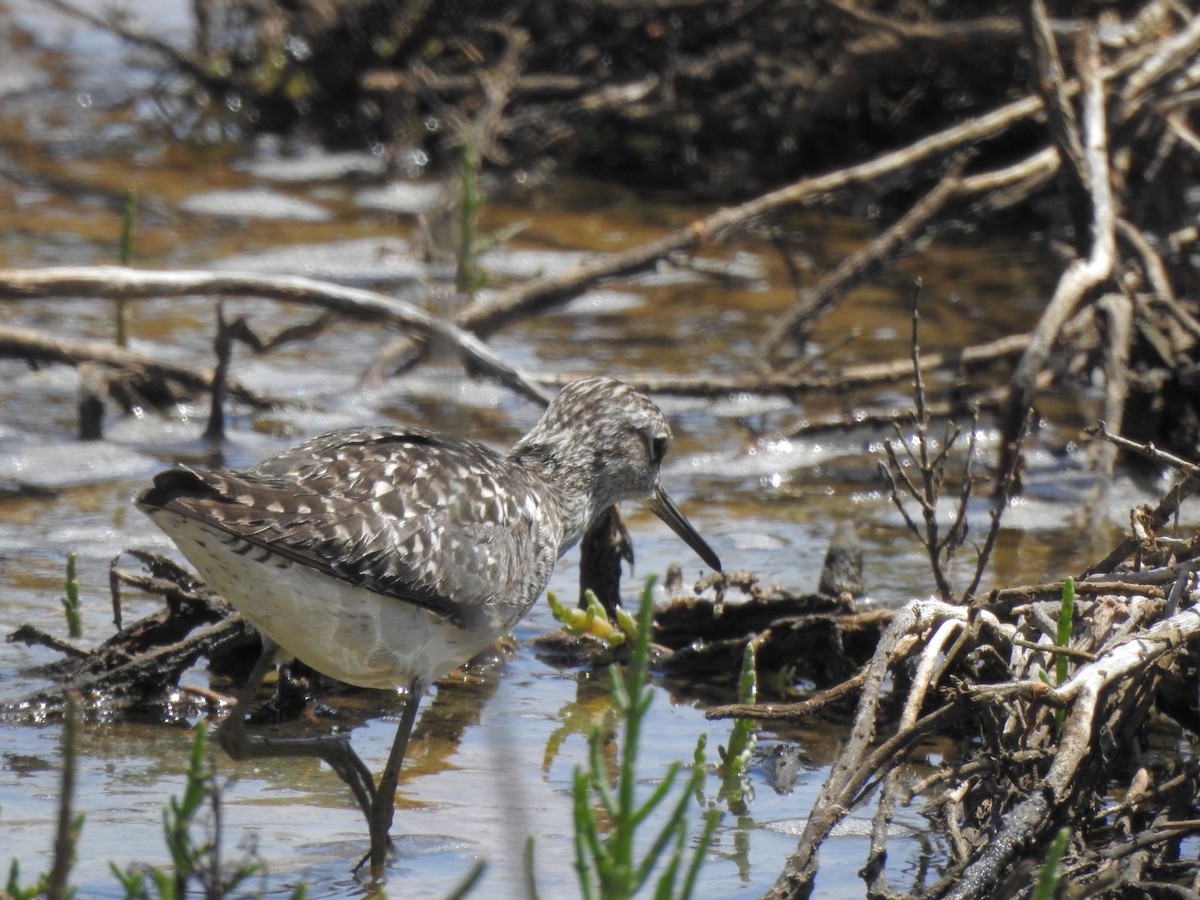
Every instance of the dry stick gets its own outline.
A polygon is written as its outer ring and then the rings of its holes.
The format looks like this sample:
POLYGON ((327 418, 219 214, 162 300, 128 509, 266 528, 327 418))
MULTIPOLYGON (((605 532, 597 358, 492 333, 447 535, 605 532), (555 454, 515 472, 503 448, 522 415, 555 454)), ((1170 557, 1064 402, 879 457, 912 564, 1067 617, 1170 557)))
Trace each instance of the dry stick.
POLYGON ((898 220, 864 247, 844 258, 834 270, 812 289, 801 289, 794 309, 777 320, 760 346, 760 364, 767 368, 780 355, 784 344, 789 341, 796 343, 800 349, 816 321, 832 309, 838 299, 855 285, 872 276, 878 269, 916 243, 929 224, 960 191, 963 159, 954 163, 954 170, 939 180, 935 187, 919 200, 898 220))
MULTIPOLYGON (((0 356, 38 361, 57 362, 75 366, 93 361, 114 368, 132 371, 143 371, 155 379, 175 381, 191 391, 199 393, 208 390, 211 382, 211 369, 167 362, 159 358, 121 348, 107 342, 74 340, 52 337, 36 330, 0 324, 0 356)), ((271 406, 274 400, 231 380, 227 386, 229 393, 240 402, 259 407, 271 406)))
POLYGON ((895 765, 902 753, 916 741, 947 726, 965 710, 965 703, 956 702, 944 705, 919 719, 909 729, 899 730, 875 749, 863 762, 848 782, 840 804, 845 809, 851 809, 865 800, 869 791, 873 789, 872 776, 885 766, 895 765))
POLYGON ((72 659, 85 659, 91 655, 93 651, 70 642, 29 624, 22 624, 5 636, 5 643, 21 643, 27 646, 44 646, 60 654, 72 659))
MULTIPOLYGON (((913 783, 908 786, 905 793, 905 801, 909 802, 914 798, 925 794, 936 784, 953 781, 961 782, 973 776, 987 774, 995 770, 995 759, 976 757, 962 764, 945 766, 913 783)), ((1053 750, 1048 748, 1019 750, 1013 752, 1007 761, 1011 763, 1034 766, 1053 756, 1053 750)), ((939 803, 941 798, 935 798, 930 802, 939 803)), ((1098 827, 1103 820, 1098 819, 1096 823, 1098 827)))
MULTIPOLYGON (((711 397, 742 393, 800 396, 808 394, 844 393, 888 383, 894 383, 911 377, 913 371, 911 357, 879 363, 858 364, 819 376, 784 373, 753 374, 727 377, 711 376, 684 377, 674 376, 638 376, 625 378, 630 384, 648 393, 711 397)), ((920 365, 923 372, 931 372, 950 365, 967 372, 1015 357, 1024 352, 1030 339, 1029 335, 1017 334, 952 352, 932 352, 921 355, 920 365)), ((563 385, 574 377, 566 374, 544 378, 544 382, 563 385)))
MULTIPOLYGON (((978 553, 975 572, 972 581, 962 596, 964 603, 975 595, 986 569, 999 534, 1003 512, 1008 506, 1014 489, 1017 485, 1017 478, 1020 461, 1020 451, 1032 421, 1032 410, 1023 421, 1022 426, 1015 439, 1015 450, 1008 459, 1008 464, 994 493, 992 507, 989 513, 990 523, 984 542, 978 553)), ((1049 373, 1042 372, 1037 381, 1037 387, 1041 387, 1043 381, 1048 383, 1050 379, 1049 373)))
MULTIPOLYGON (((775 432, 762 436, 763 441, 781 440, 832 432, 841 432, 856 428, 867 428, 894 425, 899 419, 911 417, 911 410, 897 405, 884 407, 857 407, 845 413, 806 419, 775 432)), ((926 401, 926 407, 931 419, 946 419, 964 414, 968 406, 974 412, 995 412, 1001 409, 1007 398, 1007 385, 996 385, 962 399, 957 398, 937 401, 926 401)), ((1053 381, 1052 373, 1044 372, 1039 376, 1038 389, 1049 387, 1053 381)))
POLYGON ((1111 276, 1115 264, 1114 207, 1108 161, 1103 86, 1097 60, 1098 51, 1093 32, 1090 38, 1083 39, 1077 64, 1083 83, 1083 117, 1086 130, 1084 142, 1092 209, 1092 248, 1088 260, 1076 259, 1061 277, 1054 293, 1033 334, 1030 344, 1013 374, 1008 409, 1002 424, 1002 468, 1008 469, 1007 461, 1016 453, 1016 438, 1033 403, 1037 375, 1046 365, 1052 348, 1064 325, 1087 294, 1111 276))
MULTIPOLYGON (((974 489, 974 469, 979 429, 979 410, 977 406, 972 411, 966 448, 963 461, 959 494, 953 517, 939 547, 939 552, 945 552, 947 564, 951 562, 958 549, 965 544, 968 531, 966 520, 968 505, 974 489)), ((962 427, 955 422, 953 433, 947 423, 942 447, 939 452, 937 465, 942 468, 945 464, 944 459, 948 456, 953 443, 957 442, 962 432, 962 427)))
POLYGON ((751 718, 763 721, 797 721, 841 700, 860 689, 867 677, 867 668, 863 667, 853 675, 833 687, 818 692, 804 701, 780 704, 729 704, 712 707, 705 712, 705 718, 711 720, 730 718, 751 718))
MULTIPOLYGON (((962 178, 947 177, 912 210, 861 251, 852 255, 808 294, 804 309, 787 315, 764 341, 766 354, 798 329, 807 328, 813 319, 831 309, 834 301, 887 257, 895 255, 918 237, 922 226, 951 199, 981 195, 997 198, 1001 192, 1044 182, 1058 169, 1058 156, 1052 149, 1045 149, 1009 167, 962 178)), ((896 362, 858 365, 825 376, 807 376, 795 373, 763 373, 752 375, 684 379, 672 376, 643 378, 635 384, 648 392, 714 396, 733 393, 786 393, 793 396, 805 393, 845 392, 874 382, 899 380, 912 372, 911 362, 896 362)), ((1015 335, 955 353, 937 353, 921 356, 921 371, 930 371, 956 362, 964 370, 1024 351, 1029 336, 1015 335)), ((991 207, 987 200, 980 202, 980 212, 991 207)))
POLYGON ((62 0, 44 0, 45 4, 69 16, 76 18, 102 30, 108 31, 131 43, 159 54, 190 75, 202 84, 210 86, 224 84, 224 79, 215 78, 213 72, 201 61, 152 35, 134 31, 123 23, 121 14, 100 15, 62 0))
POLYGON ((866 185, 897 171, 914 166, 951 151, 996 136, 1013 125, 1039 113, 1042 104, 1037 97, 1027 97, 862 163, 818 176, 807 177, 735 207, 720 210, 662 237, 622 253, 591 260, 560 274, 519 285, 467 307, 454 319, 457 326, 485 336, 517 318, 566 301, 593 283, 603 279, 629 275, 648 269, 664 258, 676 252, 691 252, 707 241, 720 239, 744 228, 759 217, 788 206, 803 203, 854 185, 866 185))
POLYGON ((354 319, 412 328, 422 335, 435 335, 458 349, 465 365, 542 404, 549 403, 550 394, 518 368, 505 361, 477 337, 414 306, 380 293, 301 277, 191 271, 158 272, 106 266, 102 267, 64 267, 36 270, 0 270, 0 299, 25 299, 66 296, 141 299, 165 296, 200 295, 265 297, 284 302, 314 305, 354 319))
MULTIPOLYGON (((1174 820, 1167 819, 1161 822, 1156 829, 1135 840, 1135 845, 1144 846, 1184 833, 1200 830, 1200 819, 1174 820)), ((1115 846, 1107 848, 1104 855, 1114 859, 1131 850, 1127 844, 1125 847, 1115 846)))
MULTIPOLYGON (((1016 588, 996 589, 990 592, 985 600, 976 600, 975 604, 981 609, 1000 616, 1020 615, 1025 605, 1041 602, 1049 602, 1057 607, 1061 602, 1062 580, 1016 588)), ((1084 581, 1077 579, 1075 583, 1077 598, 1083 595, 1094 596, 1117 593, 1146 593, 1150 596, 1164 597, 1165 591, 1158 590, 1153 586, 1171 584, 1179 574, 1178 566, 1170 566, 1149 573, 1143 580, 1141 575, 1122 574, 1119 580, 1113 580, 1116 576, 1103 575, 1097 576, 1111 580, 1097 581, 1084 581)))
MULTIPOLYGON (((916 403, 915 422, 917 433, 916 441, 919 458, 914 459, 922 479, 921 494, 912 493, 921 505, 925 528, 923 537, 941 600, 951 602, 953 590, 942 564, 937 513, 937 497, 940 491, 940 466, 938 461, 930 461, 928 433, 929 419, 925 404, 925 389, 920 364, 919 326, 920 322, 919 305, 920 281, 915 286, 912 304, 910 349, 914 376, 913 395, 916 403)), ((906 441, 903 445, 911 459, 913 454, 906 441)), ((943 449, 949 449, 950 439, 943 443, 943 449)), ((893 493, 893 500, 899 505, 899 497, 893 493)))
POLYGON ((930 420, 920 362, 919 333, 919 295, 920 285, 919 280, 914 291, 910 355, 914 378, 913 393, 916 409, 913 415, 916 451, 901 436, 899 423, 893 423, 901 446, 912 465, 921 476, 921 486, 916 486, 898 459, 893 441, 884 440, 888 463, 880 463, 879 471, 888 488, 893 503, 918 541, 925 547, 941 598, 949 603, 953 592, 944 565, 962 541, 967 502, 971 486, 970 468, 975 446, 975 425, 973 421, 966 465, 957 511, 945 534, 941 536, 937 518, 937 500, 941 490, 946 462, 950 451, 961 434, 961 427, 948 425, 940 449, 931 457, 929 451, 929 426, 930 420), (898 489, 902 484, 905 492, 921 509, 924 527, 920 528, 908 511, 898 489))
MULTIPOLYGON (((415 65, 411 70, 378 69, 365 72, 361 77, 362 86, 374 93, 384 94, 389 93, 416 96, 444 96, 474 93, 480 89, 480 78, 475 74, 447 74, 434 72, 426 66, 415 65)), ((515 98, 530 96, 536 98, 558 97, 571 98, 593 87, 593 78, 568 74, 529 73, 515 78, 508 92, 515 98)))
MULTIPOLYGON (((457 326, 485 336, 517 318, 563 303, 600 279, 631 275, 649 268, 673 253, 692 251, 707 241, 717 240, 743 229, 759 217, 780 209, 808 202, 855 185, 867 185, 903 169, 910 168, 960 148, 969 147, 1003 133, 1013 125, 1031 118, 1043 110, 1040 97, 1027 96, 857 165, 816 176, 807 177, 732 208, 717 211, 659 239, 621 253, 589 261, 560 274, 517 285, 486 300, 480 300, 461 311, 455 320, 457 326)), ((1113 78, 1142 63, 1159 45, 1135 46, 1100 72, 1104 78, 1113 78)), ((1074 79, 1062 85, 1065 94, 1072 97, 1080 87, 1074 79)))
POLYGON ((214 342, 214 347, 217 359, 211 386, 211 397, 209 418, 203 434, 204 439, 216 442, 225 441, 225 401, 229 369, 232 362, 233 343, 238 331, 249 332, 245 318, 239 317, 231 328, 225 317, 223 300, 217 302, 217 332, 214 342))
POLYGON ((1200 17, 1192 16, 1183 30, 1156 43, 1154 53, 1129 75, 1120 94, 1116 117, 1116 121, 1125 122, 1136 114, 1156 85, 1160 84, 1169 76, 1174 76, 1200 48, 1200 17))
MULTIPOLYGON (((1100 437, 1128 450, 1139 453, 1159 463, 1173 466, 1187 477, 1171 488, 1150 513, 1152 527, 1159 530, 1174 517, 1183 501, 1200 489, 1200 467, 1156 448, 1152 445, 1134 442, 1109 432, 1102 421, 1097 427, 1086 429, 1087 433, 1100 437)), ((1107 573, 1138 549, 1139 542, 1135 537, 1127 536, 1101 561, 1089 567, 1080 577, 1087 578, 1098 573, 1107 573)))
MULTIPOLYGON (((1187 145, 1192 150, 1193 154, 1200 153, 1200 137, 1190 128, 1184 116, 1186 111, 1177 108, 1169 110, 1165 117, 1165 122, 1170 135, 1187 145)), ((1194 96, 1185 98, 1188 106, 1194 103, 1194 96)), ((1159 106, 1166 107, 1171 105, 1169 100, 1164 102, 1159 106)))
POLYGON ((1018 38, 1022 27, 1016 18, 999 16, 981 17, 959 22, 937 22, 903 21, 875 13, 861 5, 843 0, 823 0, 823 5, 839 12, 859 23, 871 31, 880 30, 891 33, 907 42, 928 42, 960 44, 967 40, 988 41, 1018 38))
POLYGON ((878 644, 867 669, 852 729, 845 747, 832 767, 810 814, 797 846, 767 896, 773 900, 807 896, 811 890, 818 863, 818 848, 837 822, 849 814, 848 799, 856 795, 866 780, 861 767, 874 737, 877 710, 884 681, 893 662, 893 657, 906 637, 922 633, 950 618, 966 619, 966 609, 931 599, 911 602, 898 611, 878 644))
MULTIPOLYGON (((1187 478, 1174 486, 1168 491, 1153 510, 1149 510, 1149 515, 1155 529, 1163 527, 1176 515, 1182 502, 1195 493, 1200 486, 1200 481, 1195 478, 1187 478)), ((1113 568, 1138 550, 1139 540, 1132 536, 1127 536, 1101 561, 1091 566, 1082 573, 1082 578, 1089 578, 1111 572, 1113 568)), ((1121 576, 1128 581, 1135 581, 1137 576, 1121 576)))
MULTIPOLYGON (((936 687, 934 676, 945 668, 938 665, 943 649, 955 633, 964 630, 964 622, 957 620, 947 620, 941 624, 921 650, 908 695, 896 731, 902 733, 916 725, 927 694, 936 687)), ((880 896, 885 888, 883 875, 886 858, 887 837, 893 817, 894 807, 901 791, 901 767, 893 762, 884 778, 876 811, 873 821, 867 862, 862 873, 867 883, 868 896, 880 896)))
POLYGON ((963 801, 970 789, 970 783, 964 780, 953 786, 948 787, 943 793, 944 802, 940 803, 940 817, 947 834, 950 851, 950 861, 952 865, 959 865, 969 858, 971 853, 970 844, 963 832, 961 824, 966 818, 963 801))
POLYGON ((1013 638, 1011 643, 1016 646, 1041 652, 1051 656, 1065 656, 1075 660, 1088 661, 1093 661, 1098 657, 1094 653, 1069 647, 1057 646, 1053 644, 1027 640, 1020 638, 1013 638))
POLYGON ((1168 799, 1173 795, 1183 795, 1189 803, 1197 796, 1196 763, 1194 759, 1180 762, 1186 768, 1176 775, 1141 792, 1128 792, 1121 800, 1097 811, 1092 820, 1093 827, 1102 827, 1108 821, 1118 819, 1127 819, 1133 812, 1142 812, 1150 808, 1153 802, 1168 799))
POLYGON ((1023 9, 1023 17, 1034 65, 1036 89, 1046 108, 1048 126, 1053 144, 1068 164, 1062 168, 1070 212, 1075 229, 1076 251, 1081 254, 1086 252, 1086 237, 1089 218, 1088 177, 1074 109, 1063 87, 1066 78, 1043 0, 1031 0, 1023 9))
POLYGON ((1109 430, 1105 422, 1101 421, 1095 426, 1088 427, 1085 431, 1090 435, 1098 437, 1126 450, 1137 453, 1159 464, 1170 466, 1191 479, 1200 479, 1200 467, 1194 463, 1149 444, 1133 441, 1109 430))
POLYGON ((217 330, 214 342, 215 355, 217 360, 210 386, 211 397, 209 419, 203 434, 204 439, 216 442, 225 440, 225 404, 229 391, 229 372, 232 362, 233 346, 235 341, 250 347, 255 354, 262 354, 289 343, 313 338, 323 332, 336 319, 336 314, 327 311, 314 321, 287 327, 265 341, 254 332, 245 316, 240 316, 232 322, 227 322, 224 313, 224 301, 217 301, 217 330))
POLYGON ((1118 217, 1116 224, 1118 235, 1132 246, 1142 260, 1142 265, 1153 291, 1154 301, 1163 305, 1183 329, 1195 339, 1200 340, 1200 322, 1186 309, 1180 304, 1173 290, 1164 262, 1156 249, 1140 230, 1126 219, 1118 217))
MULTIPOLYGON (((152 690, 162 691, 165 687, 177 685, 180 675, 202 656, 209 656, 242 646, 257 633, 236 613, 218 622, 199 628, 175 643, 159 646, 140 654, 121 665, 79 676, 71 685, 86 699, 100 695, 104 696, 107 709, 120 709, 140 700, 152 690)), ((62 704, 64 695, 61 687, 37 692, 24 701, 30 709, 54 709, 62 704)))
POLYGON ((898 220, 864 247, 847 257, 815 287, 801 291, 797 307, 779 319, 761 343, 760 353, 763 359, 770 360, 779 356, 786 341, 800 342, 810 331, 816 321, 831 310, 839 298, 856 285, 872 275, 887 262, 900 256, 927 234, 934 219, 953 200, 1004 191, 1016 186, 1046 179, 1058 169, 1059 161, 1053 150, 1045 149, 1013 165, 967 177, 961 177, 961 161, 898 220))
MULTIPOLYGON (((1061 707, 1070 704, 1057 751, 1039 791, 1017 805, 1004 819, 1000 831, 964 871, 947 897, 956 900, 980 900, 989 896, 992 888, 1011 868, 1019 854, 1036 840, 1051 823, 1055 812, 1071 795, 1075 776, 1093 749, 1092 742, 1100 700, 1114 684, 1141 677, 1167 655, 1174 653, 1200 638, 1200 609, 1193 607, 1143 630, 1100 654, 1097 660, 1080 667, 1066 684, 1054 689, 1031 681, 1002 686, 1007 697, 1024 696, 1061 707)), ((1000 699, 1000 692, 977 690, 971 693, 977 699, 1000 699)))
MULTIPOLYGON (((823 6, 838 11, 872 31, 886 31, 912 44, 927 43, 959 47, 973 43, 986 44, 991 51, 997 41, 1012 41, 1021 37, 1023 30, 1019 18, 1002 16, 983 16, 965 20, 948 22, 899 20, 873 12, 864 5, 846 0, 822 0, 823 6)), ((1104 41, 1107 46, 1126 47, 1150 36, 1156 27, 1161 27, 1161 16, 1156 16, 1148 23, 1141 23, 1134 19, 1105 30, 1104 41)), ((1085 21, 1057 19, 1049 23, 1051 32, 1065 36, 1077 35, 1086 26, 1085 21)))
MULTIPOLYGON (((1112 423, 1117 431, 1121 429, 1128 392, 1128 376, 1131 348, 1134 337, 1133 318, 1134 313, 1132 301, 1120 294, 1110 293, 1100 299, 1099 306, 1108 321, 1108 339, 1105 345, 1104 369, 1106 385, 1103 420, 1112 423)), ((1097 445, 1090 466, 1101 478, 1089 505, 1093 515, 1099 507, 1113 473, 1117 457, 1116 446, 1108 441, 1097 445)))
POLYGON ((1101 653, 1096 661, 1077 669, 1068 682, 1052 690, 1046 699, 1058 706, 1072 701, 1076 705, 1064 726, 1060 748, 1047 775, 1047 782, 1059 799, 1065 798, 1069 789, 1068 772, 1072 771, 1089 751, 1090 724, 1079 712, 1080 700, 1086 706, 1094 706, 1104 691, 1128 678, 1141 678, 1167 655, 1183 649, 1187 644, 1200 638, 1200 607, 1191 607, 1151 626, 1138 631, 1101 653))

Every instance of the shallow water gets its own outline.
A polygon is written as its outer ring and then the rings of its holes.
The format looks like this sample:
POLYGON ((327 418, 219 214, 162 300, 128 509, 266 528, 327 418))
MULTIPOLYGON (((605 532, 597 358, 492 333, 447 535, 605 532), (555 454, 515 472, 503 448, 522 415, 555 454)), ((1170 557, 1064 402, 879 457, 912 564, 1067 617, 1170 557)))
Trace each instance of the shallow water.
MULTIPOLYGON (((443 270, 420 261, 414 215, 438 198, 435 180, 388 182, 373 150, 333 155, 269 140, 246 144, 171 139, 151 108, 118 101, 146 80, 112 41, 54 18, 29 2, 11 3, 0 33, 0 157, 0 267, 111 263, 115 259, 121 196, 131 186, 139 198, 136 265, 309 274, 372 287, 420 302, 443 270)), ((427 708, 402 779, 389 886, 401 896, 444 896, 480 858, 489 864, 480 896, 523 896, 521 854, 526 835, 535 837, 537 882, 545 897, 572 892, 570 775, 585 760, 586 724, 606 710, 603 677, 551 668, 525 646, 496 673, 477 683, 445 683, 427 708)), ((875 475, 885 434, 869 431, 809 439, 754 438, 853 404, 852 397, 810 398, 801 405, 741 396, 715 403, 661 397, 677 436, 663 479, 678 502, 730 568, 745 568, 796 591, 813 591, 830 534, 847 517, 860 524, 873 603, 893 604, 931 592, 932 579, 875 475)), ((108 563, 128 546, 170 551, 170 543, 128 504, 133 492, 166 463, 200 456, 205 407, 109 419, 104 443, 75 442, 78 377, 67 368, 0 360, 0 630, 27 622, 60 635, 64 557, 78 553, 87 645, 109 636, 108 563)), ((737 276, 718 280, 671 267, 595 290, 552 313, 509 327, 489 340, 498 353, 529 371, 549 374, 740 373, 753 366, 766 325, 793 302, 782 264, 763 245, 746 241, 710 246, 702 256, 737 276)), ((286 403, 269 414, 238 413, 232 420, 226 464, 243 467, 313 432, 364 422, 413 422, 506 447, 535 421, 539 410, 499 386, 468 380, 448 361, 376 387, 360 388, 358 377, 395 334, 346 322, 317 338, 260 358, 238 349, 234 375, 286 403)), ((845 302, 819 325, 814 339, 845 363, 907 356, 909 278, 925 281, 922 344, 927 351, 982 341, 1034 318, 1052 276, 1032 235, 937 245, 845 302)), ((336 775, 310 762, 233 763, 218 754, 224 856, 235 860, 252 843, 267 872, 254 886, 282 896, 303 880, 313 897, 356 896, 363 888, 348 871, 365 847, 362 819, 336 775)), ((94 721, 81 727, 77 809, 87 814, 74 879, 82 896, 120 896, 108 862, 165 864, 160 809, 181 788, 191 732, 182 727, 94 721)), ((565 181, 500 191, 484 210, 484 231, 527 220, 519 235, 486 256, 490 286, 556 271, 591 253, 614 252, 675 228, 708 211, 607 186, 565 181)), ((1071 443, 1097 401, 1075 396, 1057 398, 1056 419, 1029 448, 1028 490, 1013 510, 992 560, 994 579, 1007 584, 1061 577, 1111 545, 1129 509, 1157 487, 1119 482, 1097 527, 1081 533, 1072 518, 1092 488, 1071 443)), ((771 884, 791 849, 839 741, 837 728, 818 722, 782 735, 762 731, 762 752, 783 740, 798 744, 804 768, 792 792, 776 795, 758 766, 749 816, 724 815, 703 876, 702 897, 757 896, 771 884)), ((59 724, 0 724, 0 833, 28 879, 49 865, 59 785, 59 724)), ((139 301, 133 311, 133 348, 204 366, 211 362, 213 302, 203 299, 139 301)), ((659 689, 641 760, 648 788, 707 731, 710 761, 728 737, 728 723, 706 723, 701 708, 659 689)), ((4 322, 77 338, 112 339, 111 303, 68 299, 4 304, 4 322)), ((656 518, 626 509, 639 560, 626 590, 676 560, 693 575, 702 567, 656 518)), ((867 840, 852 823, 823 848, 820 895, 858 896, 867 840)), ((44 685, 51 652, 7 643, 0 651, 0 701, 13 701, 44 685)), ((871 235, 866 224, 806 213, 793 221, 810 232, 814 258, 834 263, 871 235)), ((900 809, 888 864, 900 886, 928 854, 936 859, 917 809, 900 809)), ((381 765, 392 738, 394 702, 385 696, 353 731, 354 747, 373 766, 381 765)), ((308 310, 248 298, 226 304, 265 334, 313 318, 308 310)), ((551 588, 573 597, 578 573, 574 553, 561 562, 551 588)), ((554 626, 541 603, 516 632, 522 642, 554 626)), ((186 19, 183 4, 162 4, 160 27, 173 37, 186 19)), ((975 536, 987 526, 983 504, 971 519, 975 536)), ((981 453, 994 454, 994 434, 982 431, 981 453)), ((125 620, 153 608, 134 598, 125 620)), ((941 750, 931 749, 913 765, 937 763, 941 750)), ((716 781, 710 778, 704 802, 715 802, 716 781)), ((208 683, 201 669, 188 682, 208 683)))

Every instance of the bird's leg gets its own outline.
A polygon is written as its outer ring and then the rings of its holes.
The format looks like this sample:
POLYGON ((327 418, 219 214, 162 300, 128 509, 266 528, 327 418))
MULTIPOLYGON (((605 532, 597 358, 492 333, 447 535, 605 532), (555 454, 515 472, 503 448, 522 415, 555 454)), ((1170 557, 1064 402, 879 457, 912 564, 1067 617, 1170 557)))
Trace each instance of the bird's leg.
POLYGON ((395 795, 400 770, 404 760, 408 741, 414 726, 419 706, 426 689, 425 681, 415 677, 408 686, 405 702, 389 756, 368 814, 371 843, 369 855, 372 879, 379 879, 382 875, 389 839, 389 833, 394 814, 395 795))
POLYGON ((222 722, 217 731, 218 741, 229 756, 237 761, 275 757, 318 757, 327 763, 351 789, 370 826, 375 796, 374 781, 370 771, 352 749, 346 737, 338 735, 299 737, 274 737, 247 734, 244 720, 267 672, 273 664, 277 645, 263 637, 263 650, 237 700, 237 705, 222 722))

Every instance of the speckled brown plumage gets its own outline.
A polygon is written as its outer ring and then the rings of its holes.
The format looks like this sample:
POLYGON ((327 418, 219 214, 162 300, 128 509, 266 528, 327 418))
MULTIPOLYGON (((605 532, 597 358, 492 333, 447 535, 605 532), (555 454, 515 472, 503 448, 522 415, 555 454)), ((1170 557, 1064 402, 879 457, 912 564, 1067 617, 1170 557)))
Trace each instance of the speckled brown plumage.
POLYGON ((393 818, 395 787, 422 694, 429 683, 472 657, 525 614, 548 583, 555 562, 606 508, 623 500, 643 500, 713 568, 721 567, 717 557, 672 504, 659 483, 659 468, 672 436, 663 415, 647 397, 612 379, 596 378, 567 384, 530 433, 505 456, 471 441, 414 428, 348 430, 323 435, 271 458, 245 472, 212 472, 182 466, 160 474, 135 501, 175 542, 204 578, 264 634, 264 652, 239 698, 239 708, 220 725, 218 740, 234 759, 314 755, 326 761, 349 785, 368 820, 372 877, 381 877, 393 818), (359 686, 408 689, 390 755, 378 785, 343 735, 305 737, 246 734, 243 714, 279 648, 330 676, 359 686))
POLYGON ((628 499, 647 500, 712 566, 718 564, 712 552, 673 509, 659 485, 659 467, 670 440, 670 429, 658 408, 647 397, 612 379, 597 378, 568 384, 529 434, 506 457, 472 441, 412 428, 346 430, 323 435, 271 458, 245 472, 212 472, 182 467, 160 474, 136 502, 172 537, 210 583, 284 649, 325 673, 370 686, 406 683, 411 677, 436 678, 509 628, 528 610, 548 582, 555 560, 575 544, 592 519, 610 505, 628 499), (297 635, 288 621, 290 603, 307 616, 329 615, 332 623, 346 612, 334 608, 346 585, 363 590, 363 602, 401 604, 437 621, 433 631, 415 641, 463 630, 452 651, 423 661, 439 671, 421 671, 421 660, 406 666, 408 618, 362 619, 360 632, 391 626, 395 633, 363 639, 394 644, 363 649, 376 655, 369 672, 354 672, 354 653, 338 647, 339 662, 331 659, 316 625, 297 635), (296 566, 299 579, 285 591, 271 586, 296 566), (306 590, 329 595, 319 605, 294 596, 306 590))

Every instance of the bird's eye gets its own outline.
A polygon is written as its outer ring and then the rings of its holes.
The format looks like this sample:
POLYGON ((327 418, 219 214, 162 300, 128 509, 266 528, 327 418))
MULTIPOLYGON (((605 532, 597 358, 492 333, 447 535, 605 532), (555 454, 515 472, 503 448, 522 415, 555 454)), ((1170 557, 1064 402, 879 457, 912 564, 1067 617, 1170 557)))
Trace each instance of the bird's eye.
POLYGON ((651 463, 656 465, 661 463, 667 451, 670 441, 669 437, 658 435, 647 435, 646 437, 649 456, 651 463))

